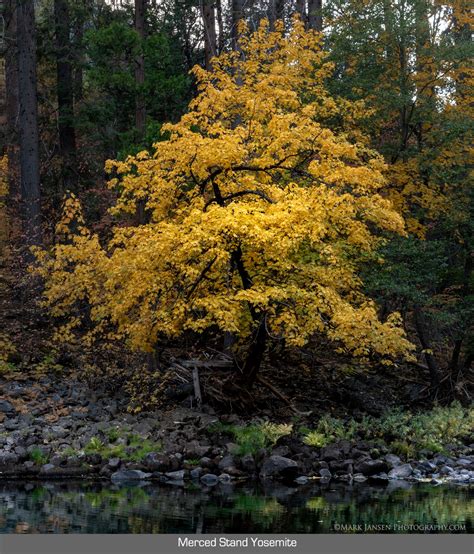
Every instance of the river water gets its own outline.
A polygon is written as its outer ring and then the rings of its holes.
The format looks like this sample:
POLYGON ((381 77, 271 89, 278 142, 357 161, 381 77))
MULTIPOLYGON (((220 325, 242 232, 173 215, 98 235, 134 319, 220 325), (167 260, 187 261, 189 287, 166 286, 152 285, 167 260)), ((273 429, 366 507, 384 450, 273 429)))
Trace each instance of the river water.
POLYGON ((474 532, 474 487, 390 482, 387 486, 377 487, 363 483, 350 486, 346 484, 312 484, 297 488, 280 485, 264 485, 258 484, 239 486, 220 485, 211 489, 206 489, 190 484, 184 487, 147 484, 118 486, 109 483, 73 482, 0 482, 0 533, 269 533, 392 532, 474 532))

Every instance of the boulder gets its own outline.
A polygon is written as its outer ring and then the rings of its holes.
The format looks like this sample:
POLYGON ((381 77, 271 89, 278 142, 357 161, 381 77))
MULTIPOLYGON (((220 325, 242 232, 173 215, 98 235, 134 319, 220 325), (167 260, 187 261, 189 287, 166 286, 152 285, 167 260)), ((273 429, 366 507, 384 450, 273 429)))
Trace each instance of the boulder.
POLYGON ((121 464, 121 460, 118 458, 110 458, 107 463, 107 467, 111 470, 115 471, 116 469, 117 471, 121 464))
POLYGON ((388 477, 387 473, 383 472, 377 474, 369 476, 369 480, 373 482, 385 482, 389 481, 389 477, 388 477))
POLYGON ((373 460, 371 459, 366 459, 356 464, 354 468, 355 473, 361 473, 366 476, 369 476, 388 471, 388 464, 384 460, 380 459, 373 460))
POLYGON ((144 480, 150 477, 152 473, 146 473, 140 470, 132 469, 128 470, 120 470, 116 472, 111 475, 111 479, 114 481, 135 481, 144 480))
POLYGON ((144 464, 149 471, 165 471, 170 469, 170 459, 165 455, 153 452, 148 454, 147 454, 144 460, 144 464))
POLYGON ((0 452, 0 466, 9 466, 14 465, 18 463, 19 459, 18 455, 12 452, 7 452, 4 451, 0 452))
POLYGON ((342 458, 343 458, 343 453, 341 449, 333 445, 325 447, 321 450, 320 459, 328 462, 334 460, 338 460, 342 458))
POLYGON ((196 467, 198 468, 195 468, 190 471, 190 475, 191 479, 195 480, 199 479, 201 475, 203 470, 201 467, 196 467))
POLYGON ((185 475, 185 471, 184 470, 180 470, 178 471, 166 472, 165 475, 168 479, 175 481, 179 481, 183 480, 185 475))
POLYGON ((391 479, 403 479, 407 478, 411 476, 413 472, 413 467, 409 464, 404 464, 399 466, 398 466, 389 471, 388 476, 391 479))
POLYGON ((298 472, 298 464, 293 460, 280 456, 272 455, 263 462, 260 473, 260 477, 264 479, 294 479, 298 472))
POLYGON ((331 479, 332 475, 331 471, 329 469, 323 468, 319 471, 319 474, 322 479, 331 479))
POLYGON ((398 466, 402 464, 400 457, 394 454, 387 454, 384 458, 384 459, 391 468, 398 466))
POLYGON ((12 403, 6 400, 0 400, 0 412, 5 414, 8 415, 12 415, 16 414, 16 410, 12 403))
POLYGON ((418 469, 419 469, 423 472, 428 473, 432 473, 437 470, 437 466, 433 463, 427 460, 424 460, 418 464, 418 469))
POLYGON ((230 468, 235 468, 235 461, 233 456, 232 455, 228 455, 223 457, 220 461, 218 465, 218 467, 221 471, 225 472, 230 468))
POLYGON ((456 461, 456 465, 459 466, 466 468, 469 468, 474 467, 474 461, 468 458, 460 458, 456 461))
POLYGON ((40 472, 42 474, 47 474, 54 473, 57 469, 57 468, 54 464, 50 463, 49 463, 42 465, 40 472))
POLYGON ((216 486, 219 480, 216 474, 204 474, 200 479, 201 483, 202 483, 207 486, 216 486))
POLYGON ((247 473, 252 473, 255 471, 256 467, 255 461, 252 455, 253 454, 247 454, 243 456, 242 456, 240 460, 240 465, 244 471, 249 472, 247 473))
POLYGON ((450 475, 454 473, 454 469, 451 467, 447 465, 443 465, 440 469, 439 471, 441 475, 450 475))

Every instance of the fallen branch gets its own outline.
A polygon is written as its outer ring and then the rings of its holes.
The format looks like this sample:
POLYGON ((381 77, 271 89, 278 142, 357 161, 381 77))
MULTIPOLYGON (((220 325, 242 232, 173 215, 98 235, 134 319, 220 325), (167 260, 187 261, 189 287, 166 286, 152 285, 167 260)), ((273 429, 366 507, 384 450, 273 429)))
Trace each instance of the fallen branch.
POLYGON ((260 376, 257 375, 256 380, 261 384, 266 387, 290 407, 290 408, 295 414, 302 415, 306 415, 304 416, 311 415, 312 411, 303 412, 294 407, 289 399, 286 397, 277 389, 270 383, 260 376))

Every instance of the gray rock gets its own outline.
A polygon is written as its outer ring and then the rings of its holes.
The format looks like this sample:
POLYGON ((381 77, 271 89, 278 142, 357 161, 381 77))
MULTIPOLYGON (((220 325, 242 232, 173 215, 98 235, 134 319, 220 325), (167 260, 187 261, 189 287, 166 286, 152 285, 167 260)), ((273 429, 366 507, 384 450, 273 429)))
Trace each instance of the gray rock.
POLYGON ((16 413, 16 409, 14 407, 12 403, 6 400, 0 400, 0 412, 1 412, 7 415, 13 415, 16 413))
POLYGON ((290 454, 290 450, 288 446, 284 445, 281 445, 273 449, 272 454, 274 455, 286 457, 287 456, 290 454))
POLYGON ((255 461, 252 455, 251 454, 247 454, 243 456, 242 456, 240 460, 240 464, 243 470, 247 472, 252 473, 255 471, 256 466, 255 461))
POLYGON ((225 472, 230 468, 235 468, 235 461, 233 456, 231 455, 227 455, 219 462, 218 467, 221 471, 225 472))
POLYGON ((389 480, 388 474, 385 472, 381 472, 381 473, 373 475, 369 477, 370 481, 379 482, 385 482, 389 480))
POLYGON ((357 482, 363 482, 367 481, 367 477, 360 473, 357 473, 353 475, 353 480, 357 482))
POLYGON ((439 473, 442 475, 449 475, 454 473, 454 469, 451 467, 447 465, 444 465, 440 468, 439 473))
POLYGON ((355 473, 361 473, 366 476, 369 476, 388 471, 388 465, 386 461, 380 459, 374 460, 370 459, 366 459, 356 464, 354 468, 355 473))
POLYGON ((198 480, 200 477, 202 473, 203 469, 199 467, 198 467, 196 468, 195 468, 190 471, 190 475, 191 479, 196 480, 198 480))
POLYGON ((329 461, 341 459, 343 457, 343 453, 338 447, 332 446, 327 446, 321 450, 321 452, 320 456, 321 460, 329 462, 329 461))
POLYGON ((433 459, 433 463, 434 463, 438 466, 448 464, 448 465, 452 465, 455 463, 453 459, 441 454, 437 454, 433 459))
POLYGON ((403 465, 393 468, 388 474, 389 478, 392 479, 404 479, 411 476, 413 472, 413 467, 409 464, 403 464, 403 465))
POLYGON ((437 470, 437 466, 433 463, 427 460, 425 460, 420 463, 419 462, 418 468, 422 471, 426 472, 427 473, 432 473, 437 470))
POLYGON ((3 423, 5 430, 9 431, 13 431, 19 429, 21 424, 20 423, 17 419, 8 419, 3 423))
POLYGON ((324 479, 331 479, 332 475, 331 471, 329 469, 323 468, 319 470, 319 475, 324 479))
POLYGON ((188 459, 200 458, 209 453, 210 447, 209 445, 201 445, 197 440, 191 440, 185 448, 185 454, 188 459))
POLYGON ((55 425, 51 427, 50 432, 50 436, 55 439, 62 439, 68 436, 69 433, 64 427, 55 425))
POLYGON ((180 470, 178 471, 166 472, 165 475, 168 479, 176 481, 180 481, 184 479, 185 473, 185 471, 184 470, 180 470))
POLYGON ((18 463, 19 459, 18 455, 12 452, 9 452, 3 451, 1 452, 0 453, 0 466, 4 465, 2 466, 14 465, 18 463))
POLYGON ((387 454, 384 458, 384 459, 391 468, 398 466, 402 464, 400 457, 393 454, 387 454))
POLYGON ((107 467, 111 470, 118 470, 121 464, 121 460, 118 458, 110 458, 107 463, 107 467))
POLYGON ((170 459, 165 455, 153 452, 146 455, 144 462, 147 468, 151 471, 164 471, 170 468, 170 459))
POLYGON ((467 468, 471 468, 469 467, 474 466, 474 461, 470 460, 472 459, 464 458, 460 458, 456 461, 456 465, 461 466, 467 468))
POLYGON ((260 473, 260 477, 264 479, 270 478, 271 479, 293 479, 296 477, 298 470, 298 464, 293 460, 280 456, 272 455, 263 462, 260 473))
POLYGON ((204 474, 200 479, 200 480, 204 485, 209 486, 216 486, 219 480, 216 474, 204 474))
POLYGON ((230 483, 232 479, 230 475, 226 473, 221 473, 218 478, 221 483, 230 483))
POLYGON ((57 470, 57 468, 54 464, 48 463, 42 466, 39 473, 46 474, 52 473, 57 470))
POLYGON ((308 483, 309 479, 307 476, 300 476, 295 479, 295 483, 299 485, 304 485, 308 483))
POLYGON ((128 469, 130 470, 120 470, 116 472, 111 475, 111 479, 114 481, 131 481, 144 480, 150 477, 152 473, 146 473, 140 470, 128 469))
POLYGON ((56 455, 51 458, 50 463, 57 467, 61 465, 65 461, 62 456, 58 455, 56 455))
POLYGON ((25 447, 21 446, 16 446, 14 450, 14 452, 18 457, 20 461, 24 460, 27 456, 27 452, 25 447))

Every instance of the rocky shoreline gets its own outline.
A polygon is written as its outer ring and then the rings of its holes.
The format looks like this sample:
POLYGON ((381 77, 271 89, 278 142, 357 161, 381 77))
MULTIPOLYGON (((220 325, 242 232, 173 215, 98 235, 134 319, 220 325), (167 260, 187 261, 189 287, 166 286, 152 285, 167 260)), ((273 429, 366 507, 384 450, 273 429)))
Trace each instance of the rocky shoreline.
POLYGON ((184 485, 189 482, 209 487, 222 483, 236 483, 248 480, 279 481, 298 486, 317 481, 324 483, 334 481, 352 483, 370 482, 382 485, 395 480, 440 484, 445 482, 468 485, 474 485, 474 444, 447 447, 448 454, 428 452, 419 459, 403 458, 389 451, 388 447, 373 441, 340 441, 318 448, 305 444, 295 432, 281 437, 271 447, 258 449, 252 453, 242 453, 225 430, 225 426, 249 424, 234 415, 219 417, 213 413, 203 413, 184 408, 177 408, 172 411, 133 415, 121 412, 120 403, 105 396, 98 398, 82 384, 76 383, 62 390, 56 387, 53 396, 39 393, 29 403, 15 402, 15 398, 24 399, 28 383, 8 383, 8 400, 0 400, 0 479, 98 479, 121 483, 147 480, 165 484, 184 485), (49 403, 52 397, 57 404, 49 403))

